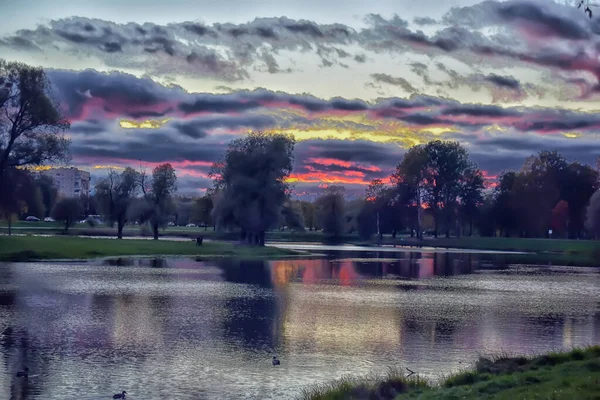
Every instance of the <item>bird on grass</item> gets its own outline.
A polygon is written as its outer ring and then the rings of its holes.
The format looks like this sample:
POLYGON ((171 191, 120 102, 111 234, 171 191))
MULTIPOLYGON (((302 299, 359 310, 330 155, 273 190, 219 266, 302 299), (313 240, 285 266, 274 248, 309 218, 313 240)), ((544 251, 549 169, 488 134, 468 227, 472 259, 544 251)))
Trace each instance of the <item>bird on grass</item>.
POLYGON ((17 377, 23 377, 27 378, 28 377, 28 373, 29 371, 28 367, 25 367, 23 371, 18 371, 16 374, 17 377))
POLYGON ((126 391, 122 391, 122 393, 113 395, 112 399, 125 399, 126 397, 126 393, 127 393, 126 391))
POLYGON ((273 366, 280 365, 280 360, 278 360, 276 356, 273 356, 272 363, 273 366))

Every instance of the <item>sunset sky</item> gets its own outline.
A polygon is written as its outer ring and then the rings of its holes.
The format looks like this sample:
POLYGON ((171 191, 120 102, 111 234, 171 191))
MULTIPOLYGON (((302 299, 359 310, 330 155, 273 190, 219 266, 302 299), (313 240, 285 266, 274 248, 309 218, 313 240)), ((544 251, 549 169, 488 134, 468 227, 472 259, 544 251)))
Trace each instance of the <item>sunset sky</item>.
MULTIPOLYGON (((388 177, 408 147, 437 138, 460 141, 490 179, 506 168, 519 169, 526 157, 543 149, 558 150, 570 160, 593 164, 600 155, 600 18, 589 19, 574 1, 396 0, 392 1, 240 0, 205 1, 199 0, 7 0, 0 2, 0 58, 44 66, 71 123, 73 165, 91 171, 94 178, 105 175, 109 167, 139 166, 140 159, 149 167, 168 161, 177 169, 181 193, 200 194, 212 184, 206 175, 212 163, 224 154, 228 141, 250 130, 291 133, 296 137, 295 166, 291 179, 298 193, 315 193, 325 184, 341 184, 358 193, 370 179, 388 177)), ((600 7, 592 9, 600 16, 600 7)))

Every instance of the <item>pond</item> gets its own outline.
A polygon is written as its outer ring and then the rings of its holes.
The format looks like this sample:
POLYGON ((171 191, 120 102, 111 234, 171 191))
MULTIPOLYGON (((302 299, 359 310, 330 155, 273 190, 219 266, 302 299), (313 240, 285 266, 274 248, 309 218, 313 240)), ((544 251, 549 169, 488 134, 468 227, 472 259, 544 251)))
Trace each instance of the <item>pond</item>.
POLYGON ((185 258, 153 259, 120 259, 89 262, 0 264, 0 399, 106 399, 125 389, 128 399, 285 399, 298 397, 303 388, 350 374, 384 373, 389 366, 406 367, 431 380, 472 364, 478 356, 503 352, 532 354, 600 342, 600 269, 549 265, 516 265, 499 255, 452 252, 407 252, 325 251, 323 258, 271 261, 196 260, 185 258), (24 366, 29 366, 31 377, 26 380, 14 376, 24 366), (282 365, 273 368, 271 356, 278 355, 282 365))

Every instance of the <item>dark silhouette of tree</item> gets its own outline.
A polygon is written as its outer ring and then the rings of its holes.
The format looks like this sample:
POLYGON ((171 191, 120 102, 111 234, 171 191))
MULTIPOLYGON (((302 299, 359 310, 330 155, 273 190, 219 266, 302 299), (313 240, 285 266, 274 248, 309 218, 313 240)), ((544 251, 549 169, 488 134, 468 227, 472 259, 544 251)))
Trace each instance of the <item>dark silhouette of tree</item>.
POLYGON ((303 212, 300 204, 298 201, 288 200, 283 204, 281 211, 281 218, 282 224, 288 228, 288 229, 301 232, 305 231, 303 212))
POLYGON ((565 177, 561 185, 561 198, 569 204, 568 212, 569 210, 568 221, 569 219, 568 234, 570 238, 579 238, 584 228, 585 218, 585 211, 590 199, 594 192, 600 188, 598 171, 590 166, 581 164, 577 162, 573 162, 567 166, 565 173, 565 177))
POLYGON ((460 181, 460 191, 459 195, 460 199, 460 206, 461 214, 467 219, 469 226, 469 236, 472 236, 473 232, 473 222, 477 215, 484 201, 483 194, 485 187, 483 172, 473 165, 466 169, 460 181))
MULTIPOLYGON (((68 151, 69 141, 61 133, 70 127, 69 123, 61 114, 59 108, 51 93, 51 86, 43 69, 29 66, 22 63, 10 62, 0 59, 0 122, 0 183, 4 177, 5 173, 8 168, 23 166, 33 166, 64 161, 68 160, 68 151)), ((0 196, 8 196, 11 192, 1 192, 0 196)))
POLYGON ((420 222, 421 209, 425 195, 426 185, 426 175, 428 163, 428 155, 423 145, 418 145, 409 149, 397 167, 395 172, 391 178, 397 189, 397 193, 401 198, 400 202, 408 208, 413 229, 417 234, 417 238, 422 238, 421 221, 420 222))
POLYGON ((470 166, 466 150, 457 142, 446 142, 438 140, 426 143, 424 150, 428 157, 427 166, 425 170, 425 181, 426 197, 429 207, 432 211, 434 219, 434 234, 437 238, 439 227, 439 219, 442 218, 444 222, 446 237, 449 237, 451 228, 456 212, 457 199, 461 191, 461 187, 458 183, 470 166))
POLYGON ((35 179, 35 185, 39 188, 44 206, 45 210, 45 214, 44 217, 48 217, 58 198, 58 190, 55 186, 52 177, 47 175, 41 174, 35 179))
POLYGON ((259 132, 252 133, 230 142, 223 162, 215 163, 210 175, 214 180, 214 186, 218 193, 214 198, 215 205, 213 215, 219 227, 240 227, 242 240, 261 245, 265 245, 265 232, 278 226, 281 216, 281 210, 289 195, 290 188, 286 181, 293 168, 293 154, 295 139, 290 135, 279 134, 271 135, 259 132))
POLYGON ((81 216, 84 211, 81 204, 77 198, 63 198, 57 202, 52 211, 51 215, 55 220, 63 222, 65 226, 65 233, 69 232, 68 231, 69 227, 73 226, 76 222, 81 216))
POLYGON ((309 231, 313 231, 316 225, 315 216, 315 209, 314 205, 310 202, 306 201, 300 201, 300 205, 303 215, 303 219, 306 227, 308 227, 309 231))
POLYGON ((95 186, 95 197, 98 205, 105 220, 111 227, 117 224, 117 238, 122 240, 123 234, 123 229, 128 221, 129 214, 129 209, 134 201, 138 193, 138 184, 140 180, 139 173, 131 168, 127 168, 119 174, 113 170, 110 171, 107 177, 98 181, 95 186))
POLYGON ((208 195, 207 195, 195 200, 192 206, 191 213, 191 222, 198 224, 203 224, 206 231, 209 225, 214 225, 211 214, 213 207, 213 199, 208 195))
POLYGON ((345 214, 344 205, 345 207, 344 198, 345 188, 341 186, 333 185, 327 187, 321 195, 315 200, 316 218, 320 221, 324 233, 333 237, 338 237, 342 235, 344 231, 345 222, 344 218, 345 214))
POLYGON ((591 196, 590 202, 586 210, 586 217, 585 226, 596 238, 600 237, 600 189, 591 196))
POLYGON ((568 234, 569 218, 569 206, 567 202, 561 199, 557 204, 552 211, 552 230, 558 234, 568 234))
POLYGON ((2 216, 8 220, 8 234, 12 235, 12 219, 14 215, 18 215, 27 211, 27 199, 31 197, 31 193, 35 188, 27 171, 14 168, 8 168, 5 173, 4 179, 0 183, 0 192, 11 194, 7 196, 0 196, 0 212, 2 216))

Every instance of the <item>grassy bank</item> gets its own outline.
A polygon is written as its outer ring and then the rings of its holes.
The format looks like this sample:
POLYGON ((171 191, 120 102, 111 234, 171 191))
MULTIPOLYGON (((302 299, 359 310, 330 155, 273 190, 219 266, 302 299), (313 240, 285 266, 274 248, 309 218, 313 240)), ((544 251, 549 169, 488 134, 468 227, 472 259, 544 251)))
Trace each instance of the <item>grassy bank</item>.
MULTIPOLYGON (((402 246, 456 248, 488 250, 523 251, 529 252, 600 257, 600 241, 596 240, 534 239, 524 238, 496 238, 482 237, 438 238, 426 238, 422 240, 408 237, 399 237, 395 239, 385 235, 381 244, 402 246)), ((201 235, 209 239, 228 241, 234 241, 239 239, 239 233, 207 230, 197 227, 169 227, 160 231, 160 236, 170 236, 193 237, 201 235)), ((333 241, 321 232, 289 232, 271 231, 266 234, 266 241, 299 242, 312 242, 317 243, 333 241)), ((57 223, 35 222, 17 222, 14 227, 14 233, 26 233, 57 234, 62 233, 63 227, 57 223)), ((91 227, 86 224, 79 224, 69 230, 69 235, 90 236, 116 236, 116 229, 103 226, 91 227)), ((335 239, 338 243, 371 244, 379 243, 376 237, 368 241, 362 240, 355 234, 348 234, 335 239)), ((151 232, 135 226, 127 226, 124 230, 124 236, 151 236, 151 232)), ((0 232, 7 233, 5 222, 0 222, 0 232)))
POLYGON ((142 239, 138 240, 132 239, 123 240, 111 239, 97 239, 80 237, 60 236, 41 237, 37 236, 2 236, 0 240, 0 261, 23 261, 57 259, 81 259, 116 256, 151 255, 220 256, 242 258, 277 258, 295 256, 300 254, 295 251, 270 247, 261 247, 240 246, 232 243, 214 242, 205 243, 200 248, 192 242, 158 241, 142 239))
POLYGON ((431 384, 420 378, 413 376, 406 378, 401 370, 390 370, 387 376, 376 379, 372 377, 360 378, 346 378, 329 384, 317 386, 305 391, 301 398, 305 400, 394 399, 398 400, 407 399, 431 400, 436 399, 531 399, 598 399, 600 394, 600 345, 583 349, 576 349, 570 352, 554 353, 533 357, 499 357, 494 359, 480 358, 476 363, 473 369, 453 375, 435 384, 431 384))

